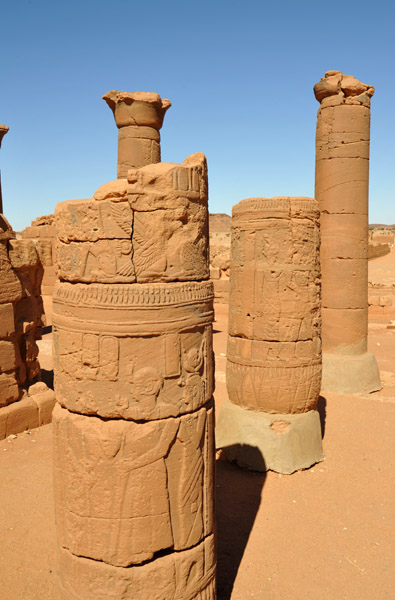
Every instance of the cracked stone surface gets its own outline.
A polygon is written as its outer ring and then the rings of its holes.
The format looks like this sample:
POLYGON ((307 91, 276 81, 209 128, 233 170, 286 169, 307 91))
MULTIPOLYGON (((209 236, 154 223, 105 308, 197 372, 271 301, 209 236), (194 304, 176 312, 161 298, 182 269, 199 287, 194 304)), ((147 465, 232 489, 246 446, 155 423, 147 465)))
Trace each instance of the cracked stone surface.
POLYGON ((58 278, 53 297, 54 374, 57 405, 53 413, 55 474, 55 505, 59 545, 59 589, 62 600, 85 600, 111 596, 118 599, 214 600, 216 596, 214 521, 214 437, 212 324, 213 320, 213 286, 209 279, 208 252, 208 194, 206 158, 201 152, 188 157, 182 164, 160 163, 159 129, 170 103, 156 94, 111 92, 104 97, 113 110, 119 133, 118 179, 101 185, 90 199, 59 203, 54 214, 57 233, 56 257, 58 278))
POLYGON ((319 202, 321 214, 322 325, 323 361, 323 389, 339 392, 353 390, 347 388, 346 375, 341 375, 335 356, 349 357, 349 371, 354 370, 356 374, 350 380, 355 379, 355 392, 368 392, 380 389, 380 379, 374 356, 367 356, 368 290, 368 203, 370 124, 370 100, 374 93, 374 88, 338 71, 329 71, 314 87, 315 96, 320 103, 317 119, 316 148, 315 196, 319 202), (362 357, 360 363, 353 359, 358 356, 362 357))

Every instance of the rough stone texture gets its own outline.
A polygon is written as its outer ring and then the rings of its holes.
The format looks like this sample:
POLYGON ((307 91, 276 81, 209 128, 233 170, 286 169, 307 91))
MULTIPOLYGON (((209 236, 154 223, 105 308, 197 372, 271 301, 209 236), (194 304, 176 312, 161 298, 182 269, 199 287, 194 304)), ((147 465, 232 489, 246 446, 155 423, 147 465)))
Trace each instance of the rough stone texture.
POLYGON ((127 177, 128 169, 161 162, 160 144, 160 132, 166 111, 172 105, 168 99, 162 99, 157 93, 137 92, 127 92, 113 90, 102 96, 113 112, 116 124, 119 130, 118 143, 118 164, 117 175, 119 179, 127 177))
POLYGON ((210 277, 214 285, 214 301, 221 303, 228 303, 229 299, 230 254, 231 217, 223 213, 214 214, 209 214, 210 244, 210 277))
POLYGON ((321 382, 321 336, 319 244, 319 215, 317 201, 307 198, 255 198, 242 201, 233 208, 231 252, 231 263, 228 348, 227 353, 227 388, 230 401, 223 408, 219 416, 216 435, 217 448, 226 448, 227 456, 242 465, 259 470, 271 469, 287 473, 306 467, 322 459, 322 450, 319 420, 316 408, 321 382), (274 435, 268 428, 273 419, 285 421, 285 428, 274 435), (244 412, 246 427, 230 424, 244 412), (316 415, 310 419, 306 417, 307 412, 316 415), (251 445, 256 448, 251 454, 251 445))
POLYGON ((57 259, 58 263, 58 274, 61 279, 73 282, 132 283, 187 281, 209 279, 208 255, 207 174, 206 160, 203 154, 197 153, 185 159, 182 165, 170 163, 160 163, 130 170, 124 185, 125 195, 117 196, 119 180, 114 182, 116 191, 112 193, 110 184, 105 193, 96 193, 93 199, 60 203, 56 209, 58 233, 57 259))
POLYGON ((56 233, 54 223, 54 215, 43 215, 32 221, 31 226, 25 228, 21 233, 22 239, 32 239, 35 243, 36 248, 43 271, 41 286, 42 295, 52 295, 56 280, 56 276, 54 264, 54 259, 55 239, 56 233))
POLYGON ((44 322, 44 314, 40 288, 42 275, 42 269, 34 243, 30 240, 17 240, 11 227, 3 215, 0 215, 0 439, 12 433, 17 433, 26 429, 50 422, 52 409, 54 404, 54 393, 43 383, 36 383, 41 376, 36 339, 41 339, 41 333, 44 322))
POLYGON ((302 469, 310 467, 312 463, 312 457, 316 457, 313 463, 322 459, 321 425, 319 413, 315 410, 297 414, 273 414, 265 412, 246 410, 227 400, 223 406, 221 413, 221 445, 226 448, 226 455, 228 460, 237 462, 242 468, 258 471, 272 470, 280 473, 289 474, 295 471, 295 457, 297 457, 297 468, 302 469))
POLYGON ((323 372, 322 389, 329 392, 365 393, 380 389, 381 385, 378 367, 373 356, 367 355, 368 262, 368 193, 370 126, 370 99, 373 95, 374 88, 338 71, 329 71, 314 87, 315 96, 321 105, 318 111, 316 141, 316 171, 315 194, 320 206, 321 216, 321 239, 323 372), (337 369, 341 363, 341 373, 348 373, 349 383, 346 375, 341 376, 337 369))
POLYGON ((103 284, 84 285, 61 282, 55 290, 53 308, 56 319, 54 338, 56 385, 56 400, 71 411, 86 414, 95 414, 107 418, 139 419, 149 420, 162 419, 196 411, 210 401, 213 391, 212 335, 211 331, 213 290, 211 282, 202 282, 111 285, 103 284))
POLYGON ((126 144, 125 139, 142 141, 138 136, 151 126, 158 132, 167 106, 156 94, 113 92, 105 97, 115 113, 116 124, 120 127, 119 173, 126 175, 97 189, 92 199, 60 203, 56 209, 58 277, 53 303, 55 390, 58 404, 54 411, 55 491, 59 545, 60 596, 64 600, 161 598, 215 600, 213 476, 214 443, 212 322, 213 318, 213 288, 209 278, 208 259, 207 166, 203 154, 191 155, 181 165, 162 163, 138 165, 135 146, 126 144))
POLYGON ((213 534, 191 549, 163 556, 144 564, 126 568, 113 566, 99 561, 94 561, 76 556, 64 549, 60 549, 59 559, 61 578, 60 585, 61 597, 67 600, 107 600, 111 598, 118 600, 146 600, 148 592, 151 600, 210 600, 216 597, 215 570, 215 553, 214 536, 213 534), (67 572, 67 578, 63 576, 67 572))

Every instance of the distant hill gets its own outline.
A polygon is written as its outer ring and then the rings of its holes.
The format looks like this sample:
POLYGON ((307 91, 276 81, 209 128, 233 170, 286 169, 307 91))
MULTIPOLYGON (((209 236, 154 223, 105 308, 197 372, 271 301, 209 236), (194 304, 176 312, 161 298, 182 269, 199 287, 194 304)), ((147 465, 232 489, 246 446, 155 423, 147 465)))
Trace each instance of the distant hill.
POLYGON ((231 229, 231 216, 224 213, 209 213, 209 226, 210 234, 217 233, 230 233, 231 229))
POLYGON ((388 229, 395 229, 395 224, 391 225, 385 224, 369 224, 369 229, 381 228, 388 229))

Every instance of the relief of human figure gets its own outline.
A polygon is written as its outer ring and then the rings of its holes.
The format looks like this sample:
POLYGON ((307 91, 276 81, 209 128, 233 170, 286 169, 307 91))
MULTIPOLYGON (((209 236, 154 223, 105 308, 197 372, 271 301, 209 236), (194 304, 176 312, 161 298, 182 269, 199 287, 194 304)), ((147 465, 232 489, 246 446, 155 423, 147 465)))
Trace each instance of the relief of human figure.
POLYGON ((170 506, 175 549, 181 549, 193 546, 200 541, 204 533, 203 523, 204 519, 203 496, 204 461, 203 457, 204 435, 206 419, 206 409, 203 409, 192 415, 186 415, 181 420, 176 439, 170 450, 166 463, 168 474, 168 484, 170 500, 170 506))
POLYGON ((156 552, 173 546, 173 538, 167 482, 168 476, 165 459, 177 433, 179 422, 175 419, 165 419, 142 424, 129 421, 103 421, 99 419, 69 413, 57 406, 54 417, 58 467, 62 472, 62 478, 58 478, 58 522, 62 545, 75 554, 123 566, 148 560, 156 552))
POLYGON ((127 417, 131 417, 137 420, 146 419, 152 416, 157 407, 157 402, 160 391, 163 388, 164 380, 160 372, 156 368, 149 366, 143 367, 135 371, 132 364, 130 377, 129 392, 127 395, 117 396, 116 400, 116 404, 120 410, 122 410, 127 417))

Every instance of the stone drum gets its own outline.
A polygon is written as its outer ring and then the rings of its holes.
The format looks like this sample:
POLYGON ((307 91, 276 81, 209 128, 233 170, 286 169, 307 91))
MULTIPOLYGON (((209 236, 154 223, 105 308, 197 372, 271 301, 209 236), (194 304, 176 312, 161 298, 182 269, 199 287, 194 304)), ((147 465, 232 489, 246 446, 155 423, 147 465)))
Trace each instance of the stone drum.
POLYGON ((316 408, 321 382, 321 325, 320 302, 319 229, 318 202, 309 198, 256 198, 245 200, 233 207, 232 218, 231 261, 228 350, 227 355, 227 386, 229 398, 220 413, 216 433, 217 447, 225 448, 227 457, 245 467, 257 470, 274 470, 285 474, 307 467, 322 459, 320 419, 316 408))

